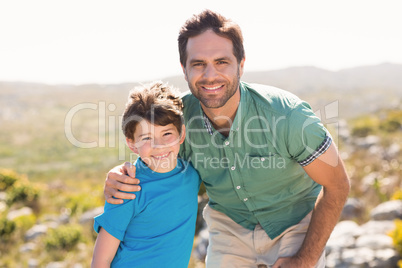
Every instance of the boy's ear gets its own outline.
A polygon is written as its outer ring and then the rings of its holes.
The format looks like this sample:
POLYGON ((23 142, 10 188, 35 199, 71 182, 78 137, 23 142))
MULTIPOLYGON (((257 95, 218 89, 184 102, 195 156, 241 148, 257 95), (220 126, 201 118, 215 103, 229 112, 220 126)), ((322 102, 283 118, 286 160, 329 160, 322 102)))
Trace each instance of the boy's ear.
POLYGON ((126 137, 126 142, 128 146, 134 153, 138 154, 138 150, 136 146, 135 148, 135 145, 134 140, 127 138, 126 137))
POLYGON ((179 144, 182 144, 183 143, 185 139, 186 133, 185 125, 183 123, 181 131, 181 135, 180 139, 179 144))

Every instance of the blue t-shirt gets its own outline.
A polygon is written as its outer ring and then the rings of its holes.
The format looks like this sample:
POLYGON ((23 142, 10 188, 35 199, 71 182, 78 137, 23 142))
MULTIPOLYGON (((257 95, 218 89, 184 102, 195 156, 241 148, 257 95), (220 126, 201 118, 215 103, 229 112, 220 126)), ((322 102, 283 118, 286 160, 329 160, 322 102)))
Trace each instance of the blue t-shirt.
POLYGON ((141 182, 142 191, 136 192, 136 200, 124 200, 124 204, 116 205, 105 203, 104 213, 95 217, 94 230, 99 233, 100 227, 104 228, 107 232, 121 241, 120 245, 112 263, 111 267, 166 267, 179 268, 188 266, 193 244, 198 203, 197 196, 201 182, 197 172, 188 162, 178 159, 176 168, 166 173, 158 173, 148 168, 140 158, 135 162, 136 170, 136 176, 141 182))

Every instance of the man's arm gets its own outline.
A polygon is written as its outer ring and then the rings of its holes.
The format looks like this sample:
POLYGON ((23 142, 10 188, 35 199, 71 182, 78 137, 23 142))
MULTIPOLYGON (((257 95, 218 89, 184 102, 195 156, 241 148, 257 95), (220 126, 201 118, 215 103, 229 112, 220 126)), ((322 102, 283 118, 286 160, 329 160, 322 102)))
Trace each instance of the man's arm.
POLYGON ((124 199, 135 199, 135 194, 131 194, 122 192, 122 191, 131 192, 136 192, 141 190, 141 187, 137 185, 141 182, 135 178, 135 166, 128 162, 125 162, 123 165, 117 166, 110 170, 107 175, 104 188, 104 193, 105 199, 108 203, 113 204, 122 204, 124 199))
POLYGON ((101 268, 105 267, 110 268, 111 263, 113 260, 121 241, 114 237, 105 230, 106 229, 101 228, 98 235, 95 245, 91 267, 96 268, 101 268))
POLYGON ((333 142, 327 151, 311 163, 303 168, 309 176, 323 187, 313 210, 311 221, 304 241, 300 249, 296 255, 292 257, 278 259, 272 268, 299 267, 315 267, 315 266, 325 247, 326 243, 338 220, 347 198, 350 188, 350 183, 342 161, 333 142))

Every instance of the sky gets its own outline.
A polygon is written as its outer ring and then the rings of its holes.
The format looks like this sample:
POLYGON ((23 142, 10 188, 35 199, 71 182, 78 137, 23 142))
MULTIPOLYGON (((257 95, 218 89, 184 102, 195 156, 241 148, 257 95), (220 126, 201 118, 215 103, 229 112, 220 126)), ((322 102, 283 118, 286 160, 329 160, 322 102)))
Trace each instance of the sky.
POLYGON ((245 72, 272 70, 298 66, 313 66, 333 71, 365 65, 374 65, 386 62, 402 64, 402 0, 340 0, 336 1, 318 0, 250 0, 246 1, 228 0, 207 0, 199 1, 177 0, 146 1, 126 0, 0 0, 0 81, 18 81, 54 84, 118 83, 148 81, 182 74, 177 46, 177 38, 181 25, 189 18, 205 9, 216 11, 238 23, 242 29, 246 53, 245 72))

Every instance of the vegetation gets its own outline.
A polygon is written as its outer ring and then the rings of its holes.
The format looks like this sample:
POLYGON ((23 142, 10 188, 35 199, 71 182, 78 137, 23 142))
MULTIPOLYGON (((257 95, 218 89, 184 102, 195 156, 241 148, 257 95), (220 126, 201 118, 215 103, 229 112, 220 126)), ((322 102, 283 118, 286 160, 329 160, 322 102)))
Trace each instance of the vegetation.
MULTIPOLYGON (((395 249, 397 250, 401 257, 402 255, 402 220, 398 219, 399 220, 395 220, 395 228, 390 234, 391 238, 392 238, 395 249)), ((398 263, 398 267, 402 267, 402 261, 401 259, 398 263)))
POLYGON ((45 248, 50 251, 53 250, 62 250, 66 251, 71 250, 82 240, 81 226, 77 225, 63 225, 55 229, 51 229, 47 235, 45 239, 45 248))
MULTIPOLYGON (((92 224, 79 224, 79 218, 87 211, 103 205, 103 182, 110 168, 125 161, 131 161, 135 159, 126 146, 119 130, 119 116, 122 112, 130 84, 119 89, 88 85, 75 90, 67 87, 56 90, 34 89, 39 92, 33 92, 25 88, 9 90, 0 86, 0 99, 14 99, 8 107, 10 116, 0 113, 0 123, 7 126, 0 129, 0 193, 6 193, 5 199, 0 198, 0 267, 27 267, 30 259, 37 259, 41 268, 50 262, 63 261, 70 265, 80 263, 84 267, 89 267, 96 235, 92 229, 92 224), (26 244, 25 234, 34 224, 45 223, 52 217, 58 218, 61 214, 68 217, 68 221, 57 227, 49 229, 46 235, 38 236, 35 240, 36 247, 22 254, 20 249, 26 244), (7 220, 8 211, 28 206, 34 213, 7 220), (73 108, 84 104, 83 109, 68 117, 73 108), (94 144, 94 148, 82 148, 90 144, 94 144), (69 130, 72 136, 66 135, 69 130)), ((388 148, 394 143, 402 147, 401 126, 402 111, 395 109, 355 118, 348 122, 353 141, 347 139, 339 138, 338 144, 352 182, 351 197, 361 198, 365 205, 365 213, 355 220, 360 223, 368 220, 370 210, 381 202, 394 198, 401 199, 401 170, 402 156, 384 157, 383 153, 372 151, 374 147, 355 149, 354 140, 372 135, 379 137, 378 148, 388 148), (374 178, 371 184, 364 181, 369 175, 374 178), (369 185, 365 189, 362 185, 369 185)), ((400 245, 402 231, 395 231, 396 245, 400 245)))

